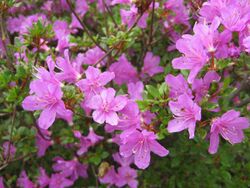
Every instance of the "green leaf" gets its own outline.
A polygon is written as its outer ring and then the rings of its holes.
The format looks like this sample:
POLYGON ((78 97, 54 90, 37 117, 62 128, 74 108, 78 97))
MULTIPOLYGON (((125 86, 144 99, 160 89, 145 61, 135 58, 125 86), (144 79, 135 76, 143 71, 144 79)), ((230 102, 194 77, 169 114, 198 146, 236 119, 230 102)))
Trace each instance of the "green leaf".
POLYGON ((158 90, 158 89, 151 85, 146 85, 146 88, 148 92, 152 97, 156 98, 160 98, 160 94, 158 90))

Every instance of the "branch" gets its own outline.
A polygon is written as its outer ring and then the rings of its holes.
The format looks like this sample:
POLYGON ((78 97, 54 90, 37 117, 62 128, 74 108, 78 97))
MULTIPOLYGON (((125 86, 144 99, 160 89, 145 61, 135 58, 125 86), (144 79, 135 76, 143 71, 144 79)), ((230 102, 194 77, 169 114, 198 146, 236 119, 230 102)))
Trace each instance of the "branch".
POLYGON ((71 0, 66 0, 67 3, 70 8, 71 11, 77 19, 81 25, 83 29, 92 41, 97 46, 102 50, 105 52, 107 51, 102 47, 100 45, 92 36, 86 25, 79 17, 72 6, 71 2, 69 1, 71 0))
POLYGON ((155 0, 153 0, 152 17, 151 15, 151 23, 149 37, 149 44, 148 42, 149 46, 150 46, 152 42, 153 38, 153 32, 154 18, 155 4, 155 0))

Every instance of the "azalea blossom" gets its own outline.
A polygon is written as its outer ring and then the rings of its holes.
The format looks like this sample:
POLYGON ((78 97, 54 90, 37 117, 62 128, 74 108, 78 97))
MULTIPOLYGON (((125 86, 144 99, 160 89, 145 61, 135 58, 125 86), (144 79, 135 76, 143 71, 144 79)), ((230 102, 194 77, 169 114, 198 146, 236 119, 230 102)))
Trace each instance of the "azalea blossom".
POLYGON ((183 35, 181 40, 180 38, 176 43, 176 47, 179 51, 183 53, 184 55, 183 57, 175 58, 172 62, 173 68, 178 69, 190 70, 190 72, 188 78, 188 83, 192 83, 195 78, 200 71, 208 61, 208 57, 206 52, 202 44, 200 39, 198 37, 189 35, 183 35))
POLYGON ((184 94, 179 96, 177 101, 176 102, 172 101, 169 102, 169 105, 170 109, 174 116, 174 119, 169 121, 167 129, 169 133, 178 132, 179 132, 185 129, 188 129, 190 139, 194 138, 195 129, 196 125, 196 121, 200 121, 201 119, 201 108, 186 94, 184 94))
POLYGON ((62 100, 63 92, 62 94, 61 88, 56 85, 50 84, 44 84, 44 82, 40 80, 34 80, 30 85, 31 95, 26 97, 22 103, 23 108, 26 110, 31 111, 42 110, 42 111, 38 120, 38 124, 40 128, 44 129, 48 129, 53 123, 57 117, 65 119, 69 124, 72 124, 72 111, 69 110, 65 108, 64 102, 62 100))
POLYGON ((31 181, 24 170, 23 170, 20 175, 18 179, 17 180, 17 184, 19 187, 28 188, 35 188, 35 184, 31 181))
POLYGON ((36 146, 38 150, 37 152, 37 156, 40 157, 44 156, 46 152, 46 151, 53 143, 53 142, 50 138, 51 133, 47 130, 43 129, 40 129, 40 133, 37 132, 36 137, 36 146))
POLYGON ((206 73, 203 79, 195 79, 192 85, 192 90, 195 91, 195 100, 196 102, 200 102, 202 98, 203 97, 208 94, 209 88, 211 83, 214 82, 218 82, 220 80, 220 76, 215 72, 214 71, 210 71, 206 73))
POLYGON ((101 71, 97 68, 90 66, 89 66, 87 70, 85 72, 86 78, 84 79, 79 80, 76 84, 81 90, 83 92, 88 96, 92 96, 97 94, 101 92, 104 88, 104 86, 108 83, 113 79, 114 79, 115 75, 113 72, 105 72, 101 73, 101 71))
POLYGON ((122 85, 124 83, 129 83, 133 82, 133 83, 138 81, 138 78, 137 71, 127 59, 124 53, 118 60, 118 61, 112 64, 109 69, 110 72, 114 72, 115 74, 114 82, 118 84, 118 85, 122 85))
POLYGON ((193 97, 191 89, 190 89, 188 84, 182 74, 178 74, 177 76, 171 75, 173 74, 169 74, 165 77, 165 81, 169 88, 169 97, 172 98, 177 98, 181 95, 186 93, 191 98, 193 97))
POLYGON ((122 143, 120 146, 120 152, 121 156, 126 157, 134 156, 134 162, 137 167, 141 169, 145 169, 149 166, 150 160, 150 153, 152 152, 162 157, 168 155, 169 151, 166 149, 156 141, 156 136, 153 132, 149 132, 145 130, 141 132, 137 130, 135 130, 129 134, 122 137, 122 143))
POLYGON ((240 112, 238 112, 234 110, 229 110, 220 117, 213 119, 210 132, 210 140, 209 153, 213 154, 217 152, 219 144, 219 135, 220 135, 231 144, 236 144, 242 142, 244 138, 244 135, 243 130, 248 128, 249 126, 249 122, 248 118, 242 117, 240 117, 240 112))
POLYGON ((155 55, 151 52, 147 52, 145 57, 144 60, 144 66, 142 68, 142 72, 143 74, 147 74, 152 77, 153 76, 156 74, 160 73, 164 71, 163 67, 159 66, 160 61, 160 57, 158 56, 153 56, 155 55))
POLYGON ((50 180, 50 179, 48 175, 46 173, 45 168, 44 170, 41 166, 39 169, 39 173, 40 173, 38 177, 38 181, 37 179, 39 185, 40 185, 41 188, 43 188, 47 186, 48 184, 49 186, 50 180))
POLYGON ((117 114, 117 112, 122 110, 125 106, 127 103, 127 98, 124 96, 119 96, 115 97, 115 90, 111 88, 109 88, 104 90, 99 94, 94 96, 90 99, 88 103, 88 107, 94 110, 93 114, 92 114, 94 121, 95 121, 100 124, 102 124, 105 122, 110 124, 111 125, 117 125, 119 120, 119 118, 117 114))
POLYGON ((78 179, 80 177, 85 178, 88 176, 87 173, 87 166, 83 164, 82 164, 75 158, 72 160, 67 161, 60 157, 55 157, 54 160, 56 162, 52 167, 55 172, 60 172, 64 177, 68 177, 70 180, 74 181, 78 179))
POLYGON ((59 188, 63 188, 72 186, 75 183, 71 180, 67 179, 64 175, 59 173, 54 173, 56 174, 52 174, 50 179, 49 188, 55 188, 55 187, 59 188))

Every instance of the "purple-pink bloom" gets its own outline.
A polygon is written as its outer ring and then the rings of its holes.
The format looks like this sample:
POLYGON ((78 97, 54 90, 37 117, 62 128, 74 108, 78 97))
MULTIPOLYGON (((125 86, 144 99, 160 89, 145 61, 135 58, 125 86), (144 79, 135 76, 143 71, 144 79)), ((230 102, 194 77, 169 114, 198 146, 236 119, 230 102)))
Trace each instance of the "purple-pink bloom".
POLYGON ((89 8, 88 4, 86 0, 76 0, 76 4, 75 8, 76 6, 75 10, 77 14, 81 17, 83 17, 85 15, 89 8))
POLYGON ((80 131, 73 131, 75 138, 79 139, 80 143, 78 145, 79 149, 77 151, 77 155, 81 156, 82 155, 88 151, 89 147, 91 147, 92 144, 90 140, 81 134, 80 131))
POLYGON ((3 178, 4 177, 0 176, 0 188, 5 188, 3 180, 3 178))
POLYGON ((91 126, 89 129, 89 132, 86 138, 90 140, 91 144, 94 145, 104 139, 104 137, 102 136, 100 136, 95 133, 93 128, 91 126))
POLYGON ((68 179, 62 174, 56 173, 57 174, 52 174, 50 179, 49 188, 63 188, 72 186, 74 183, 73 181, 68 179))
POLYGON ((176 43, 176 47, 179 51, 183 53, 184 55, 183 57, 175 58, 172 62, 173 68, 178 69, 185 69, 190 70, 190 72, 188 78, 188 83, 192 83, 195 78, 200 71, 207 62, 209 59, 203 46, 202 43, 198 37, 189 35, 183 35, 181 40, 180 38, 176 43))
POLYGON ((140 112, 137 103, 131 100, 129 100, 126 105, 119 113, 120 113, 119 122, 116 126, 114 126, 107 124, 105 126, 105 131, 109 132, 113 132, 115 130, 122 130, 126 131, 133 130, 137 128, 140 128, 140 112))
POLYGON ((48 175, 46 173, 45 168, 44 170, 41 166, 39 169, 39 173, 40 173, 38 177, 37 181, 40 187, 41 188, 43 188, 47 186, 48 184, 49 186, 50 180, 50 179, 48 175))
POLYGON ((229 110, 220 117, 216 118, 212 120, 212 124, 210 132, 210 143, 209 150, 208 150, 210 154, 213 154, 217 152, 219 144, 219 134, 226 140, 230 143, 233 144, 239 143, 243 141, 244 137, 244 135, 243 130, 248 128, 249 126, 249 119, 244 117, 240 117, 240 112, 238 112, 234 110, 229 110))
POLYGON ((50 84, 44 84, 44 82, 40 80, 35 80, 31 82, 30 87, 30 92, 32 95, 26 97, 22 103, 23 108, 28 111, 31 111, 42 110, 42 111, 38 120, 38 124, 40 128, 44 129, 48 129, 53 123, 57 117, 65 119, 68 123, 72 124, 72 111, 66 109, 63 101, 62 100, 63 93, 61 90, 61 88, 56 85, 50 84))
POLYGON ((203 79, 195 79, 192 85, 192 89, 195 93, 195 102, 200 102, 204 96, 208 94, 209 88, 211 83, 214 82, 218 82, 220 80, 220 76, 215 72, 214 71, 210 71, 208 72, 207 72, 203 79))
MULTIPOLYGON (((123 24, 128 26, 128 28, 131 28, 134 24, 138 15, 138 10, 136 6, 134 5, 133 4, 130 8, 130 10, 126 10, 122 9, 121 8, 120 13, 122 21, 123 24)), ((137 24, 138 27, 142 28, 146 28, 147 26, 147 19, 149 14, 148 13, 144 13, 140 19, 139 20, 137 24)))
POLYGON ((54 71, 55 67, 55 63, 52 58, 53 57, 49 56, 46 59, 46 63, 48 67, 49 70, 45 69, 44 67, 40 67, 36 69, 37 71, 37 73, 35 75, 38 79, 43 81, 46 84, 52 84, 60 86, 63 84, 57 79, 54 71))
POLYGON ((34 183, 30 180, 25 171, 23 170, 20 175, 18 179, 17 180, 17 186, 18 186, 22 188, 35 188, 35 187, 34 183))
POLYGON ((115 185, 117 181, 117 174, 114 168, 114 166, 111 166, 103 177, 99 177, 99 181, 104 184, 108 184, 110 186, 115 185))
POLYGON ((176 76, 172 75, 173 74, 169 74, 165 77, 165 81, 169 88, 169 97, 174 99, 179 97, 181 95, 185 93, 192 98, 192 92, 187 82, 181 73, 176 76))
POLYGON ((153 56, 155 55, 151 52, 147 52, 145 57, 144 60, 144 66, 142 68, 142 74, 147 74, 152 77, 153 76, 156 74, 163 72, 164 72, 164 71, 163 67, 159 66, 160 61, 160 57, 158 56, 153 56))
POLYGON ((59 20, 55 21, 53 25, 53 29, 55 33, 55 37, 58 41, 58 43, 56 49, 61 52, 66 48, 70 46, 69 39, 69 35, 71 31, 70 30, 67 22, 65 21, 64 21, 59 20))
POLYGON ((87 171, 87 165, 82 164, 75 158, 72 160, 67 161, 60 157, 55 157, 54 160, 56 162, 52 167, 55 172, 60 172, 64 177, 68 177, 70 180, 74 181, 78 179, 80 177, 85 178, 88 176, 87 171))
POLYGON ((115 74, 114 82, 119 85, 121 85, 125 83, 127 84, 131 82, 137 82, 138 80, 138 78, 137 71, 127 59, 125 55, 126 54, 122 54, 122 56, 117 60, 119 61, 114 63, 110 66, 109 71, 116 73, 115 74))
POLYGON ((164 7, 166 10, 167 11, 171 10, 173 13, 172 15, 171 13, 167 15, 166 22, 170 21, 171 25, 178 24, 182 24, 188 27, 187 28, 191 27, 190 26, 189 21, 189 13, 187 7, 185 5, 183 0, 169 0, 164 3, 164 7))
POLYGON ((137 130, 135 130, 129 134, 125 134, 121 136, 122 142, 120 146, 120 154, 124 157, 129 157, 133 155, 134 155, 134 162, 137 167, 141 169, 145 169, 149 166, 150 162, 150 153, 152 152, 162 157, 168 155, 169 151, 166 149, 156 141, 156 136, 153 132, 149 132, 145 130, 141 132, 137 130))
POLYGON ((129 4, 133 1, 131 0, 112 0, 111 5, 122 4, 129 4))
POLYGON ((8 141, 7 141, 5 142, 4 142, 2 146, 3 150, 3 155, 4 159, 7 159, 9 156, 9 160, 10 159, 14 158, 16 152, 16 148, 13 144, 8 141))
POLYGON ((111 125, 117 125, 119 120, 119 118, 117 114, 118 111, 120 111, 126 106, 127 102, 127 98, 124 96, 119 96, 115 97, 115 90, 111 88, 107 88, 109 89, 104 89, 101 93, 92 97, 91 98, 88 102, 88 107, 94 110, 93 114, 92 115, 95 122, 102 124, 105 122, 110 124, 111 125))
POLYGON ((200 40, 205 48, 206 48, 208 52, 214 53, 215 52, 217 48, 217 44, 216 43, 219 36, 219 34, 218 30, 217 30, 220 25, 221 21, 219 17, 215 17, 210 25, 209 25, 206 23, 201 23, 195 24, 193 29, 195 34, 200 40))
POLYGON ((234 4, 230 5, 232 6, 225 7, 222 9, 220 13, 221 13, 222 23, 226 28, 227 29, 233 32, 234 31, 239 32, 245 29, 245 27, 246 27, 250 17, 250 10, 249 1, 244 8, 238 5, 234 4))
POLYGON ((184 94, 179 96, 177 101, 176 102, 172 101, 169 102, 169 105, 170 109, 174 116, 174 120, 169 121, 167 129, 169 130, 167 131, 171 133, 175 132, 179 132, 185 129, 188 129, 189 135, 189 139, 195 138, 194 137, 196 122, 197 121, 201 120, 201 108, 186 94, 184 94))
POLYGON ((131 188, 137 188, 138 185, 138 181, 136 180, 137 176, 137 172, 136 170, 131 168, 128 166, 121 166, 123 167, 119 167, 118 170, 117 177, 118 177, 116 182, 116 186, 121 187, 125 186, 126 185, 127 185, 131 188))
POLYGON ((53 143, 53 142, 50 138, 51 133, 48 130, 42 129, 38 127, 40 130, 40 132, 37 132, 36 137, 36 146, 38 150, 37 152, 37 156, 40 157, 44 156, 46 152, 46 151, 53 143))
MULTIPOLYGON (((84 64, 91 65, 95 65, 105 54, 105 52, 100 49, 100 48, 96 46, 96 47, 93 48, 88 50, 84 55, 83 59, 82 60, 84 64)), ((103 60, 99 63, 103 65, 105 64, 105 61, 103 60)))
POLYGON ((134 100, 142 100, 143 98, 142 93, 143 95, 144 87, 143 82, 139 81, 135 83, 128 83, 127 85, 128 89, 128 93, 131 99, 134 100))
POLYGON ((122 166, 129 166, 133 163, 134 159, 133 156, 128 157, 124 157, 119 154, 119 152, 116 153, 112 155, 112 156, 114 160, 115 161, 122 166))
POLYGON ((249 53, 250 53, 250 36, 246 37, 243 41, 243 44, 246 49, 244 50, 249 53))
POLYGON ((103 90, 105 85, 113 79, 114 79, 115 75, 113 72, 105 72, 101 73, 101 71, 97 68, 90 66, 89 66, 87 70, 85 72, 86 78, 84 79, 79 80, 76 84, 80 89, 86 96, 91 96, 95 95, 99 93, 103 90))
POLYGON ((62 72, 56 74, 57 78, 61 81, 65 81, 70 83, 74 83, 75 82, 81 78, 81 76, 79 68, 75 62, 71 62, 70 59, 69 55, 69 51, 68 49, 64 51, 64 58, 60 57, 57 57, 56 62, 57 68, 59 68, 62 72))

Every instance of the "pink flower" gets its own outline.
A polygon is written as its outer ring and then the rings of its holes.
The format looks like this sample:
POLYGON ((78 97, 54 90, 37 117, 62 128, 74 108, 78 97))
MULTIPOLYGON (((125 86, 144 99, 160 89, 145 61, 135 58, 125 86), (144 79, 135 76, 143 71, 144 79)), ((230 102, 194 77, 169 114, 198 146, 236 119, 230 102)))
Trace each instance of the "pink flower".
POLYGON ((4 159, 7 159, 9 156, 9 160, 10 159, 14 158, 16 152, 16 148, 13 144, 8 141, 5 141, 2 146, 3 150, 3 155, 4 159))
POLYGON ((22 188, 35 188, 35 187, 34 183, 30 180, 25 171, 23 170, 20 175, 18 179, 17 180, 17 185, 22 188))
POLYGON ((114 166, 111 166, 107 172, 104 176, 99 178, 99 181, 104 184, 109 184, 109 186, 115 185, 117 181, 117 174, 114 168, 114 166))
POLYGON ((121 139, 122 139, 122 143, 120 146, 120 154, 124 157, 129 157, 133 155, 134 155, 134 162, 137 167, 141 169, 145 169, 149 166, 150 160, 150 153, 153 152, 158 155, 162 157, 168 155, 169 151, 167 150, 156 141, 156 136, 153 132, 149 132, 145 130, 141 132, 137 130, 136 130, 128 134, 124 135, 121 139))
POLYGON ((46 172, 41 166, 39 169, 40 175, 38 176, 38 180, 37 181, 41 188, 43 188, 47 186, 48 184, 49 186, 50 180, 50 179, 46 173, 46 172))
MULTIPOLYGON (((123 24, 128 26, 129 28, 133 26, 137 17, 139 14, 138 15, 138 10, 135 5, 132 5, 130 8, 130 10, 126 10, 122 9, 121 8, 120 13, 122 21, 123 24)), ((141 28, 145 28, 147 27, 147 23, 148 13, 144 13, 140 19, 139 20, 137 24, 137 26, 141 28)))
POLYGON ((137 128, 140 128, 140 112, 137 103, 133 101, 129 100, 126 105, 119 113, 120 113, 119 122, 116 126, 111 126, 113 125, 106 124, 105 129, 105 131, 109 132, 113 132, 115 130, 125 130, 123 131, 133 130, 137 128))
POLYGON ((81 76, 79 68, 75 62, 73 64, 73 62, 71 63, 69 56, 69 52, 70 51, 66 50, 64 52, 64 58, 60 57, 57 57, 56 62, 57 66, 62 72, 56 74, 57 78, 61 81, 65 81, 71 83, 73 83, 77 81, 81 76))
POLYGON ((183 35, 182 38, 177 41, 176 46, 177 49, 185 55, 183 57, 175 58, 172 62, 173 68, 178 69, 185 69, 190 70, 190 72, 188 78, 188 82, 191 84, 199 72, 207 62, 209 59, 203 46, 199 38, 194 36, 188 35, 183 35))
MULTIPOLYGON (((229 30, 233 32, 233 31, 237 31, 239 32, 243 30, 246 26, 250 16, 250 10, 249 1, 248 4, 248 9, 246 10, 247 12, 244 11, 244 7, 241 7, 237 5, 233 4, 230 6, 223 8, 221 11, 222 24, 229 30)), ((247 5, 246 6, 247 8, 247 5)))
POLYGON ((138 184, 138 181, 136 180, 137 176, 137 172, 136 170, 131 168, 128 166, 121 166, 123 167, 119 167, 118 170, 117 176, 118 178, 116 182, 116 186, 121 187, 126 186, 124 185, 128 185, 131 188, 137 188, 138 184))
POLYGON ((169 104, 170 109, 174 115, 174 119, 168 122, 168 132, 172 133, 175 132, 179 132, 185 129, 188 129, 190 139, 194 138, 194 134, 195 130, 196 122, 197 121, 201 120, 201 108, 195 103, 193 101, 187 94, 183 94, 178 97, 178 101, 176 102, 170 101, 169 104))
POLYGON ((164 3, 164 7, 166 10, 167 11, 171 10, 173 13, 168 14, 166 20, 169 21, 170 21, 171 25, 181 24, 185 25, 189 28, 190 27, 189 20, 189 13, 187 8, 184 4, 184 1, 182 0, 168 0, 168 1, 164 3))
POLYGON ((127 85, 128 89, 128 93, 131 99, 134 100, 141 100, 143 99, 142 95, 144 90, 143 82, 139 81, 135 83, 130 83, 127 85))
POLYGON ((210 143, 209 150, 208 150, 210 154, 213 154, 217 152, 219 144, 219 134, 226 140, 232 144, 241 143, 244 138, 244 136, 243 129, 247 129, 249 126, 249 119, 244 117, 240 117, 240 113, 234 110, 229 110, 220 117, 213 120, 210 132, 210 143))
MULTIPOLYGON (((100 48, 96 46, 96 47, 93 48, 88 50, 85 54, 82 60, 84 64, 91 65, 95 65, 105 54, 105 52, 100 49, 100 48)), ((103 65, 105 64, 104 60, 103 59, 100 63, 103 65)))
POLYGON ((81 17, 83 17, 86 13, 88 11, 89 7, 86 0, 76 0, 76 6, 75 10, 77 14, 81 17))
POLYGON ((243 44, 246 49, 245 51, 249 53, 250 53, 250 36, 246 37, 243 41, 243 44))
POLYGON ((72 186, 74 183, 73 181, 68 179, 62 174, 56 173, 57 174, 52 174, 50 179, 49 188, 63 188, 72 186))
POLYGON ((122 4, 129 4, 133 1, 131 0, 112 0, 111 5, 122 4))
POLYGON ((3 178, 4 177, 0 176, 0 188, 5 188, 3 180, 3 178))
POLYGON ((115 90, 111 88, 107 88, 109 89, 104 89, 101 93, 92 97, 88 102, 88 107, 92 109, 94 109, 94 111, 92 115, 95 122, 102 124, 105 122, 110 124, 111 125, 117 125, 119 120, 119 118, 116 112, 120 111, 126 106, 127 102, 127 98, 124 96, 119 96, 115 97, 115 90))
POLYGON ((119 85, 122 85, 124 83, 128 84, 126 83, 134 82, 138 81, 138 77, 136 69, 135 69, 127 59, 125 55, 124 53, 119 59, 118 62, 113 63, 108 70, 115 73, 115 77, 114 81, 119 85))
POLYGON ((77 151, 77 155, 81 156, 82 155, 88 151, 89 147, 91 147, 92 144, 90 140, 84 136, 81 135, 80 131, 74 131, 74 135, 78 140, 79 138, 80 144, 78 144, 79 149, 77 151))
POLYGON ((89 66, 87 70, 85 72, 86 78, 84 79, 79 80, 76 84, 81 90, 81 91, 85 93, 86 96, 91 96, 95 95, 99 93, 103 90, 105 85, 113 79, 114 79, 115 75, 113 72, 107 72, 101 73, 101 71, 97 68, 95 68, 91 66, 89 66))
POLYGON ((182 74, 178 74, 177 76, 171 75, 173 74, 169 74, 165 77, 165 81, 169 88, 169 97, 174 99, 179 97, 181 95, 185 93, 193 99, 192 92, 190 89, 188 84, 182 74))
POLYGON ((127 157, 122 157, 119 153, 118 151, 117 153, 116 153, 112 155, 114 160, 119 164, 122 166, 129 166, 133 163, 134 159, 133 156, 127 157))
POLYGON ((205 48, 206 48, 208 52, 215 52, 217 48, 216 43, 218 41, 216 41, 219 36, 219 34, 218 30, 217 30, 220 25, 221 21, 219 17, 215 17, 210 25, 209 25, 205 23, 201 23, 195 24, 193 29, 195 34, 200 40, 205 48))
POLYGON ((44 156, 46 152, 46 150, 54 143, 52 142, 54 141, 50 140, 50 137, 51 133, 47 130, 43 129, 40 129, 40 133, 40 134, 38 132, 36 135, 36 146, 38 150, 37 152, 37 156, 40 157, 44 156), (40 135, 41 134, 42 134, 42 136, 40 135))
POLYGON ((210 72, 207 72, 203 79, 195 79, 192 85, 192 90, 195 91, 195 100, 196 102, 200 102, 204 96, 208 94, 209 89, 210 85, 213 81, 218 82, 219 82, 220 78, 220 77, 217 73, 213 71, 208 71, 210 72))
POLYGON ((93 128, 91 126, 89 129, 89 132, 86 138, 90 140, 91 144, 94 145, 104 139, 104 137, 102 136, 100 136, 95 133, 93 128))
POLYGON ((52 167, 54 171, 59 172, 65 177, 69 177, 70 180, 74 181, 78 179, 80 177, 85 178, 88 176, 87 173, 87 166, 83 164, 79 163, 77 159, 69 160, 70 161, 65 161, 63 158, 59 157, 55 157, 54 160, 56 162, 52 167))
POLYGON ((53 123, 57 117, 65 119, 68 123, 72 123, 72 111, 66 109, 63 101, 62 100, 63 93, 61 90, 61 88, 55 85, 51 84, 44 84, 44 82, 40 80, 35 80, 31 82, 30 87, 31 93, 32 95, 26 97, 22 103, 23 108, 28 111, 31 111, 42 110, 42 111, 38 120, 38 124, 40 128, 44 129, 48 129, 53 123))
POLYGON ((57 45, 56 49, 61 52, 66 48, 70 46, 69 40, 70 30, 67 22, 66 21, 62 21, 59 20, 55 21, 53 25, 53 29, 55 33, 55 37, 58 41, 58 45, 57 45))
POLYGON ((55 63, 52 58, 53 57, 49 56, 46 59, 46 63, 49 69, 49 71, 47 70, 43 67, 37 68, 37 73, 35 75, 37 78, 47 84, 52 84, 60 86, 63 84, 57 79, 54 71, 55 67, 55 63))
POLYGON ((142 74, 147 74, 152 77, 153 76, 156 74, 163 72, 164 72, 164 71, 163 67, 159 66, 160 61, 160 57, 158 56, 154 56, 152 52, 147 52, 145 57, 144 60, 144 66, 142 68, 142 74))

